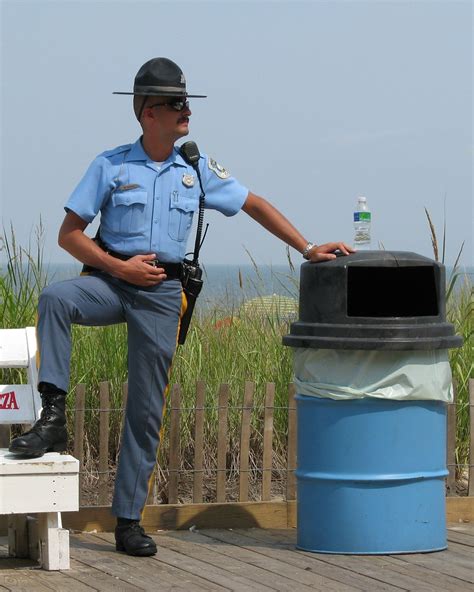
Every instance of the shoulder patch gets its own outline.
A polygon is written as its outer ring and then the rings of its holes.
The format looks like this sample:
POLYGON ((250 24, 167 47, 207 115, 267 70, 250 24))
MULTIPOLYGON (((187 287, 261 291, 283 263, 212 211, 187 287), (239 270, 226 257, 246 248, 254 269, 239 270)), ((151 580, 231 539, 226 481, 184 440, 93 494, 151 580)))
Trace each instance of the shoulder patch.
POLYGON ((209 157, 208 162, 208 168, 215 173, 218 177, 222 179, 226 179, 230 177, 230 173, 213 159, 209 157))

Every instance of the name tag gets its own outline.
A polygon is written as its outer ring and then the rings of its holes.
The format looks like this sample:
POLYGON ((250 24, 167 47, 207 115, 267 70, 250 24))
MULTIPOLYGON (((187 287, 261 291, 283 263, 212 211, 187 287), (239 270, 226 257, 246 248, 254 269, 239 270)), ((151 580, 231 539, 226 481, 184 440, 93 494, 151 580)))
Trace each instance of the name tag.
POLYGON ((117 187, 116 192, 120 192, 129 191, 135 189, 140 188, 140 185, 136 184, 126 184, 128 185, 124 185, 117 187))

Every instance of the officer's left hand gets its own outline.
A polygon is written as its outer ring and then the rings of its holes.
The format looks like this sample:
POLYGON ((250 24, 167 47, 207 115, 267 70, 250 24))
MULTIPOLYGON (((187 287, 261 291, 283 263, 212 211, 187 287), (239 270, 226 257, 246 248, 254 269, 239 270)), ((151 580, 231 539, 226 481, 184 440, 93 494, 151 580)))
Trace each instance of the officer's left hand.
POLYGON ((125 261, 114 260, 116 267, 121 266, 112 274, 121 279, 138 286, 151 287, 165 280, 166 276, 164 269, 152 264, 156 259, 156 254, 149 254, 145 255, 137 255, 125 261))
POLYGON ((313 247, 308 253, 309 257, 309 261, 314 262, 324 261, 329 260, 336 259, 336 255, 334 252, 337 250, 344 255, 348 255, 355 252, 355 249, 343 242, 330 242, 317 246, 313 247))

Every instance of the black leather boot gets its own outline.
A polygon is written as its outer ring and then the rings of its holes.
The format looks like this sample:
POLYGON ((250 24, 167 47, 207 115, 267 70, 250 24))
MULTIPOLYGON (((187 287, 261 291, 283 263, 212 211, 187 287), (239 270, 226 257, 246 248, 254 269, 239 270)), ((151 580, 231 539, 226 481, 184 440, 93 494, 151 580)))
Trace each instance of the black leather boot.
POLYGON ((116 551, 122 551, 133 556, 150 556, 156 554, 157 550, 156 544, 152 538, 145 534, 144 529, 140 526, 139 521, 130 521, 126 524, 118 524, 115 529, 116 551))
POLYGON ((61 452, 66 450, 67 444, 67 435, 65 409, 65 395, 61 393, 43 393, 41 396, 43 406, 40 417, 29 431, 22 435, 12 440, 9 447, 10 452, 30 457, 39 457, 48 452, 61 452))

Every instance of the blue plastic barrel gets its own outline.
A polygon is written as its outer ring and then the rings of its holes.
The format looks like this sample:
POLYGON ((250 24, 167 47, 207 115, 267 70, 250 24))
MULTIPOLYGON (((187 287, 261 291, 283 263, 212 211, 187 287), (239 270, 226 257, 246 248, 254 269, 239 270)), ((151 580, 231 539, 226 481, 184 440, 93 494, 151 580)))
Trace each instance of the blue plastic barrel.
POLYGON ((381 554, 435 551, 447 548, 445 502, 446 452, 446 404, 438 401, 395 401, 369 398, 348 400, 335 400, 296 394, 298 422, 297 515, 297 548, 313 552, 351 554, 381 554))

